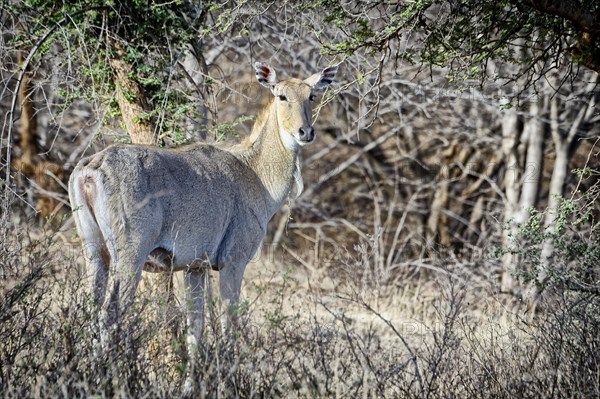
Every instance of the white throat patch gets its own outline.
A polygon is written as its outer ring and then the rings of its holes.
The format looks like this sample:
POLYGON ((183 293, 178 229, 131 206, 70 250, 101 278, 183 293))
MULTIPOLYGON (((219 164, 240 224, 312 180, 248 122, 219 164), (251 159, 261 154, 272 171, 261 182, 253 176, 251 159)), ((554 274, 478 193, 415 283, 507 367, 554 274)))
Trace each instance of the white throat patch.
POLYGON ((285 147, 289 149, 290 150, 297 150, 300 146, 300 145, 293 135, 288 133, 282 128, 280 128, 279 133, 283 143, 285 147))

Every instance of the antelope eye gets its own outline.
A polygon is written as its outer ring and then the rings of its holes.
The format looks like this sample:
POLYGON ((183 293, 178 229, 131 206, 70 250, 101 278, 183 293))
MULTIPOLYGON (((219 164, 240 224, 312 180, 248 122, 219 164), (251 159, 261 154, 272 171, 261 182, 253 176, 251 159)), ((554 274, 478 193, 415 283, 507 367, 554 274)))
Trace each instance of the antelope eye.
POLYGON ((279 96, 279 100, 283 101, 287 101, 287 97, 284 95, 279 95, 278 98, 279 96))
POLYGON ((312 93, 309 97, 309 101, 314 101, 315 99, 315 95, 313 94, 312 93))

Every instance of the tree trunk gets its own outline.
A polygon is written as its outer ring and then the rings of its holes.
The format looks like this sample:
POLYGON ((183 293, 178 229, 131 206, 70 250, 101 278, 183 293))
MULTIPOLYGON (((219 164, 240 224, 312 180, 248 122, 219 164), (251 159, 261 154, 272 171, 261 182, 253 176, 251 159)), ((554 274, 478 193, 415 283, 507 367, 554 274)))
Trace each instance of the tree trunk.
MULTIPOLYGON (((546 233, 551 233, 554 228, 559 206, 559 198, 562 194, 568 166, 568 150, 570 139, 563 139, 560 134, 558 117, 558 99, 556 95, 551 100, 550 116, 551 128, 551 132, 556 154, 550 186, 548 204, 547 210, 544 216, 544 228, 546 233)), ((541 282, 546 279, 546 271, 549 266, 549 262, 554 250, 554 245, 553 241, 550 237, 546 237, 543 243, 540 258, 540 274, 538 277, 541 282)))
MULTIPOLYGON (((558 99, 556 94, 551 100, 550 118, 552 138, 555 148, 556 156, 550 184, 548 207, 544 217, 544 231, 548 234, 543 242, 540 258, 540 267, 538 279, 543 285, 548 276, 548 271, 551 266, 551 259, 554 252, 554 241, 551 234, 556 231, 556 222, 558 215, 560 203, 568 170, 568 151, 576 136, 580 125, 594 108, 594 97, 592 96, 586 105, 580 109, 566 136, 564 136, 560 133, 559 122, 558 99)), ((597 74, 595 78, 591 81, 587 92, 593 93, 596 84, 597 74)), ((536 291, 535 296, 537 301, 540 291, 536 291)))
POLYGON ((209 102, 214 101, 209 85, 204 84, 208 75, 208 67, 199 46, 191 46, 190 50, 186 52, 184 60, 181 64, 191 82, 195 87, 202 100, 198 105, 199 109, 200 120, 197 124, 196 129, 201 140, 206 140, 208 137, 208 128, 209 110, 213 118, 216 118, 214 106, 209 106, 209 102))
MULTIPOLYGON (((502 121, 502 151, 506 167, 506 171, 504 177, 504 187, 506 198, 506 202, 504 206, 504 223, 506 227, 503 230, 503 246, 506 248, 511 246, 511 238, 516 232, 513 217, 518 208, 519 198, 519 182, 520 178, 519 167, 519 160, 517 152, 517 148, 521 133, 517 112, 513 108, 505 111, 502 121)), ((503 268, 501 278, 501 292, 511 292, 514 287, 513 271, 516 263, 516 255, 509 253, 504 253, 502 260, 503 268)))
MULTIPOLYGON (((503 121, 503 151, 507 165, 507 172, 505 176, 505 190, 507 201, 505 207, 504 220, 510 228, 504 231, 503 237, 504 245, 512 246, 511 240, 515 235, 519 226, 527 221, 530 215, 530 209, 536 207, 542 168, 544 133, 540 115, 542 110, 538 99, 530 104, 530 115, 523 127, 521 141, 526 147, 526 159, 522 173, 518 170, 519 160, 517 151, 519 139, 517 118, 516 111, 508 111, 503 121)), ((501 291, 506 292, 513 292, 516 287, 513 277, 513 273, 519 260, 516 255, 508 253, 503 256, 503 271, 501 279, 501 291)))
POLYGON ((526 160, 522 178, 522 183, 519 207, 515 215, 515 222, 518 226, 524 223, 529 219, 530 213, 530 209, 535 207, 537 202, 542 170, 544 135, 544 130, 541 121, 541 116, 542 110, 539 103, 542 100, 532 101, 530 108, 530 116, 524 127, 525 138, 527 146, 526 160))
POLYGON ((133 144, 140 144, 153 145, 156 141, 153 127, 150 121, 145 118, 147 111, 147 102, 145 97, 138 85, 131 77, 133 73, 132 66, 123 60, 124 52, 119 45, 115 45, 117 57, 110 60, 110 64, 113 70, 115 78, 116 94, 116 99, 121 112, 126 129, 130 136, 133 144))
MULTIPOLYGON (((35 198, 35 209, 44 220, 50 217, 50 222, 56 227, 60 224, 61 218, 56 216, 62 210, 62 202, 51 194, 63 191, 61 183, 64 178, 64 170, 62 166, 53 162, 42 159, 39 154, 38 139, 38 127, 36 113, 34 108, 33 93, 31 82, 31 76, 29 71, 24 72, 18 94, 21 114, 20 120, 21 152, 20 158, 13 160, 11 166, 30 179, 34 183, 29 195, 31 201, 35 198)), ((23 64, 25 58, 20 51, 18 57, 19 64, 23 64)))

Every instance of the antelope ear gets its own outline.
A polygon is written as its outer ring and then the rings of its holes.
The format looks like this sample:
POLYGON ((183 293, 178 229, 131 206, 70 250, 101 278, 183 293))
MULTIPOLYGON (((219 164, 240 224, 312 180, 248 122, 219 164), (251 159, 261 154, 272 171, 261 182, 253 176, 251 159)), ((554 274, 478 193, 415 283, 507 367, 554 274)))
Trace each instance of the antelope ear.
POLYGON ((326 68, 320 72, 313 75, 306 79, 305 78, 305 82, 314 89, 318 90, 320 89, 324 89, 330 85, 333 81, 338 69, 338 65, 334 65, 326 68))
POLYGON ((275 70, 269 65, 258 62, 254 64, 256 77, 260 84, 271 89, 272 90, 277 83, 278 83, 275 70))

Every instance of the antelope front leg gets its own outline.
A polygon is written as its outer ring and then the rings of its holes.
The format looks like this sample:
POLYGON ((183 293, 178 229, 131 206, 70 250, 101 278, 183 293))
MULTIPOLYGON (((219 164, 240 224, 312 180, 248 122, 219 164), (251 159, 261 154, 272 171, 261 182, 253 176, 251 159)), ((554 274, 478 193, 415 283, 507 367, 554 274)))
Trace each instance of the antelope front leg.
POLYGON ((203 335, 204 309, 204 302, 207 271, 205 267, 199 269, 186 271, 184 277, 187 314, 187 331, 186 344, 188 355, 188 365, 187 376, 183 388, 183 397, 192 397, 194 390, 193 370, 196 359, 196 354, 203 335))
POLYGON ((239 312, 238 305, 243 275, 245 266, 235 266, 230 264, 220 271, 219 276, 219 280, 221 304, 221 311, 222 313, 221 320, 223 332, 225 334, 229 333, 231 329, 237 327, 238 313, 239 312))
POLYGON ((186 271, 184 278, 186 295, 187 315, 187 323, 188 331, 186 340, 190 359, 192 359, 197 347, 200 343, 202 338, 204 319, 204 308, 205 286, 207 272, 205 268, 200 268, 202 269, 186 271))

